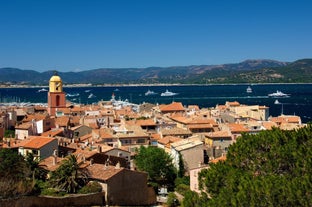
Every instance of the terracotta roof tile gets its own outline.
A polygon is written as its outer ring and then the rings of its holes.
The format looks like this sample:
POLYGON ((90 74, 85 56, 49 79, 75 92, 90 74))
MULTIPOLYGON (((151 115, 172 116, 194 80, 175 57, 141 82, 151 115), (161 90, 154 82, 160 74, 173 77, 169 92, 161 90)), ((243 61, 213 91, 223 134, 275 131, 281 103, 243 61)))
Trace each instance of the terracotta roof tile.
POLYGON ((153 119, 147 119, 145 120, 136 120, 136 124, 140 126, 156 126, 156 124, 153 119))
POLYGON ((42 133, 41 136, 46 137, 54 137, 63 133, 64 129, 60 128, 55 128, 57 129, 52 129, 48 131, 42 133))
POLYGON ((161 145, 168 146, 168 148, 170 144, 175 142, 183 140, 182 138, 171 136, 166 136, 163 138, 158 140, 158 143, 163 144, 161 145))
POLYGON ((155 140, 157 140, 161 139, 161 135, 158 133, 153 133, 152 135, 151 133, 151 138, 155 140))
POLYGON ((234 123, 231 123, 227 124, 229 127, 231 132, 239 132, 237 133, 243 132, 247 132, 251 131, 244 126, 245 125, 234 123))
POLYGON ((210 161, 210 163, 216 163, 221 161, 222 162, 226 160, 226 156, 224 155, 222 156, 217 158, 210 161))
POLYGON ((88 134, 87 134, 80 137, 80 141, 83 142, 87 140, 92 140, 92 133, 88 134))
POLYGON ((232 101, 234 102, 226 102, 226 105, 233 107, 234 106, 240 106, 240 103, 236 101, 232 101))
POLYGON ((213 125, 211 124, 190 124, 186 126, 190 129, 208 129, 213 128, 213 125))
POLYGON ((62 163, 62 162, 65 158, 56 157, 52 156, 50 156, 40 161, 39 165, 43 167, 43 168, 48 170, 51 171, 55 171, 62 163))
POLYGON ((185 111, 185 108, 183 106, 181 102, 172 102, 172 103, 167 105, 161 106, 160 107, 160 111, 163 112, 168 112, 181 111, 185 111))
POLYGON ((47 114, 36 113, 34 114, 30 114, 26 115, 23 121, 28 122, 28 121, 37 120, 35 121, 43 120, 49 117, 49 115, 47 114))
POLYGON ((55 124, 62 127, 65 127, 69 125, 69 120, 71 119, 67 116, 60 116, 62 117, 57 117, 55 120, 55 124))
POLYGON ((29 141, 24 144, 23 147, 26 148, 35 149, 39 149, 49 143, 57 139, 55 138, 46 137, 36 136, 30 136, 29 139, 29 141))
POLYGON ((30 122, 26 122, 28 123, 24 123, 19 125, 14 128, 17 129, 21 129, 24 130, 22 129, 27 130, 32 126, 32 123, 30 122))
POLYGON ((99 152, 96 150, 98 149, 90 150, 86 148, 86 149, 77 148, 77 149, 73 154, 77 156, 77 159, 78 163, 83 162, 83 158, 88 159, 99 152))
POLYGON ((193 133, 189 130, 188 130, 180 128, 174 127, 175 128, 167 129, 162 129, 161 131, 163 135, 163 136, 170 135, 190 135, 193 133))
POLYGON ((90 165, 87 167, 86 168, 90 174, 90 177, 94 179, 105 181, 106 181, 115 175, 119 173, 124 170, 126 169, 122 168, 117 168, 117 170, 115 166, 106 166, 102 164, 95 164, 97 163, 90 165))
POLYGON ((271 121, 278 123, 301 123, 301 118, 299 116, 285 115, 280 115, 282 116, 275 117, 271 117, 270 120, 271 121))
POLYGON ((270 130, 274 127, 277 127, 278 126, 275 122, 269 121, 264 121, 263 123, 262 121, 262 125, 266 130, 270 130))
POLYGON ((231 138, 231 133, 228 131, 217 131, 213 132, 210 132, 205 134, 206 137, 213 138, 219 138, 226 137, 231 138))

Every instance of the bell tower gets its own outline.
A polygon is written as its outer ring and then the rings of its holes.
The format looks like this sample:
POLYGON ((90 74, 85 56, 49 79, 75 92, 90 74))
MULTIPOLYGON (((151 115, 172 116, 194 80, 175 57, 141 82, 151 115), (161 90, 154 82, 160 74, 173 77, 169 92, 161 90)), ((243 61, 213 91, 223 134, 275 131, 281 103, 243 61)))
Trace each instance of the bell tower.
POLYGON ((66 103, 65 92, 63 92, 63 84, 61 79, 57 74, 57 72, 55 72, 53 76, 50 79, 49 83, 48 102, 48 113, 53 116, 55 116, 57 110, 62 108, 66 108, 66 103))

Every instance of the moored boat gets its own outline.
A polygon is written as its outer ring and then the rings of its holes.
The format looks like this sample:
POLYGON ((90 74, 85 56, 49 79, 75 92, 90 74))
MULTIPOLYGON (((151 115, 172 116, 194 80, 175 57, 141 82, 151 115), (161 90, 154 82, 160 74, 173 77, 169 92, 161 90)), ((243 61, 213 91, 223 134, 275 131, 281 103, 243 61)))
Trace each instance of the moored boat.
POLYGON ((247 93, 252 93, 252 89, 249 85, 246 90, 247 93))
POLYGON ((275 92, 267 95, 270 97, 289 97, 290 95, 291 94, 286 94, 278 90, 275 92))
POLYGON ((39 88, 38 92, 47 92, 48 90, 44 88, 40 89, 39 88))
POLYGON ((153 91, 149 90, 146 92, 145 91, 145 96, 153 95, 158 94, 153 91))
POLYGON ((161 93, 161 96, 173 96, 179 94, 177 93, 171 92, 167 90, 165 92, 161 93))

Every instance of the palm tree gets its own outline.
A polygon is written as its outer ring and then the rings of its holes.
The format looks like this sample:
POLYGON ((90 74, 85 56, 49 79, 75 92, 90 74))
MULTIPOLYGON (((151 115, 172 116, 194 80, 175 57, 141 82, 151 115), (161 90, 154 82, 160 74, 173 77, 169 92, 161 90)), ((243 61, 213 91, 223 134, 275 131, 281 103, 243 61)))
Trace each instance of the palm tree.
POLYGON ((52 172, 52 174, 50 182, 52 186, 60 190, 61 191, 65 191, 68 193, 75 193, 82 187, 87 183, 87 177, 88 179, 87 173, 86 171, 81 169, 78 164, 76 155, 69 155, 63 162, 59 168, 56 171, 52 172))
POLYGON ((39 164, 39 160, 34 157, 33 153, 29 153, 26 157, 26 160, 25 158, 28 167, 32 173, 32 178, 34 182, 36 180, 34 179, 45 181, 47 176, 48 171, 43 167, 46 165, 41 165, 39 164))

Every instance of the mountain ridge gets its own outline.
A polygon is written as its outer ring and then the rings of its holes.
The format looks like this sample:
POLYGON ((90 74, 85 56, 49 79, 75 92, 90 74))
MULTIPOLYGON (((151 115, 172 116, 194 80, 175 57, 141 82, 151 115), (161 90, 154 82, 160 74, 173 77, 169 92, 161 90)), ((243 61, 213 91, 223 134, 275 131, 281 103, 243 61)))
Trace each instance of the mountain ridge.
MULTIPOLYGON (((76 72, 58 72, 65 84, 83 84, 90 83, 94 85, 105 84, 142 84, 146 83, 151 84, 179 84, 234 83, 262 83, 266 82, 270 83, 277 82, 312 82, 312 59, 302 59, 291 62, 284 62, 267 59, 250 59, 237 63, 233 63, 214 65, 199 65, 181 66, 159 67, 135 68, 102 68, 87 70, 76 72)), ((32 70, 26 70, 15 68, 0 68, 0 82, 6 84, 29 84, 33 85, 40 84, 47 84, 54 71, 39 72, 32 70)))

